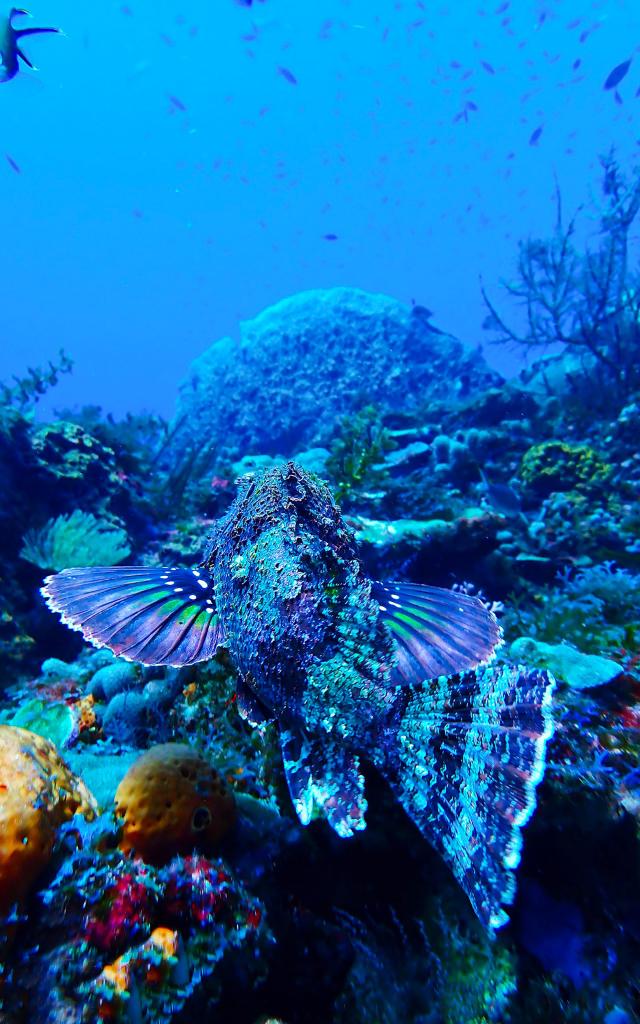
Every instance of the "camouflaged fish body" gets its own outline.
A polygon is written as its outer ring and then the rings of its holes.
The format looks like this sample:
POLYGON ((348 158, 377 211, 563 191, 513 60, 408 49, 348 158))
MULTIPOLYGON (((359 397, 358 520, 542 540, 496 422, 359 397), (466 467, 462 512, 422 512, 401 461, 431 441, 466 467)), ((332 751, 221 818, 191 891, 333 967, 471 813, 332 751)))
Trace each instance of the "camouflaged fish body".
POLYGON ((371 584, 362 571, 352 533, 346 526, 326 487, 291 466, 287 473, 269 474, 259 485, 246 481, 231 514, 223 519, 211 538, 203 562, 215 580, 215 596, 224 642, 250 693, 281 725, 331 733, 358 743, 366 736, 369 722, 376 717, 375 692, 388 693, 388 671, 393 643, 380 618, 378 604, 371 596, 371 584), (369 697, 362 703, 361 688, 368 687, 369 697))
POLYGON ((292 463, 242 483, 237 499, 211 534, 202 565, 194 570, 133 567, 66 570, 46 580, 43 592, 50 607, 96 646, 107 646, 119 656, 147 664, 191 664, 213 656, 220 645, 227 649, 239 675, 238 708, 253 725, 275 719, 280 726, 285 771, 294 806, 303 825, 319 814, 344 838, 365 827, 366 802, 360 754, 378 765, 409 814, 449 863, 482 921, 492 930, 508 920, 502 905, 513 899, 522 827, 532 812, 551 725, 549 703, 553 682, 547 674, 515 667, 483 668, 501 639, 493 614, 478 599, 438 588, 371 581, 362 570, 353 536, 324 484, 292 463))

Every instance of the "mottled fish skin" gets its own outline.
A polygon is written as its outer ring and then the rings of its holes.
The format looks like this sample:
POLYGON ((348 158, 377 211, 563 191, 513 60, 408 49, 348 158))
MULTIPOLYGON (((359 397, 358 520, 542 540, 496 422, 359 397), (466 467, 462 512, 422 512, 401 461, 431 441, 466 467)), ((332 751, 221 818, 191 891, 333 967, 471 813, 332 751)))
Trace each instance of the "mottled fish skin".
POLYGON ((290 463, 281 471, 265 475, 260 481, 246 480, 230 513, 218 523, 206 549, 204 564, 214 579, 216 604, 227 648, 246 685, 285 727, 293 725, 313 731, 335 733, 356 744, 370 735, 372 721, 381 716, 389 696, 389 668, 392 657, 392 640, 380 619, 378 603, 371 596, 371 585, 358 559, 354 535, 346 525, 326 485, 290 463))

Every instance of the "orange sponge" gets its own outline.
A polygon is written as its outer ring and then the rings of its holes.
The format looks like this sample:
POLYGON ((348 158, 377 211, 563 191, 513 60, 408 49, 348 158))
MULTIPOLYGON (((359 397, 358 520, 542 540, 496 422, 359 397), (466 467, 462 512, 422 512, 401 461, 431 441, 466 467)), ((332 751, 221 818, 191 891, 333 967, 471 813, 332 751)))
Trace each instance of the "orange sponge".
POLYGON ((50 741, 28 730, 16 726, 0 725, 0 913, 5 913, 12 904, 25 896, 36 877, 48 863, 59 826, 79 811, 91 821, 97 811, 96 801, 84 784, 68 767, 50 741))
POLYGON ((235 802, 222 777, 195 749, 183 744, 169 743, 152 747, 133 764, 120 783, 115 795, 116 813, 124 822, 121 846, 124 850, 133 850, 150 863, 163 863, 176 854, 187 854, 195 848, 207 853, 235 824, 235 802))

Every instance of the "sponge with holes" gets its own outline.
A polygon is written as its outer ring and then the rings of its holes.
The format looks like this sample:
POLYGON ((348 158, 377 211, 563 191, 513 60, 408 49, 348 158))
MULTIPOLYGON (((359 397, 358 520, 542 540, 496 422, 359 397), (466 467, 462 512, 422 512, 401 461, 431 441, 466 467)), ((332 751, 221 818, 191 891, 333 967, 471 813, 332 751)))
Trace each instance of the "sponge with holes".
POLYGON ((187 854, 196 849, 206 853, 211 852, 236 823, 235 801, 224 780, 213 766, 194 749, 185 744, 167 743, 152 747, 139 757, 130 768, 119 785, 115 795, 116 814, 122 821, 121 849, 135 853, 148 863, 163 864, 177 854, 187 854))

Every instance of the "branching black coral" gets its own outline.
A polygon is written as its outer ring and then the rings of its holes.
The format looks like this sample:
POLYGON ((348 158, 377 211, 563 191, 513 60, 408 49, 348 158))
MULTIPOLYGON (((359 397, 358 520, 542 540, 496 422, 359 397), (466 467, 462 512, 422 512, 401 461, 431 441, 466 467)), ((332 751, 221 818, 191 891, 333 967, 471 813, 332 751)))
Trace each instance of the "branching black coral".
POLYGON ((545 239, 528 239, 520 243, 515 280, 502 284, 508 294, 525 313, 524 328, 519 330, 509 325, 483 288, 482 293, 489 312, 483 327, 495 333, 494 341, 543 350, 560 343, 579 353, 588 354, 600 367, 617 400, 625 399, 640 379, 640 270, 630 262, 631 229, 640 211, 640 169, 636 169, 629 179, 624 175, 614 154, 610 153, 601 160, 603 175, 601 186, 602 200, 596 206, 595 213, 599 223, 595 246, 580 249, 576 243, 577 222, 584 210, 580 207, 566 226, 563 222, 561 196, 557 191, 557 219, 552 237, 545 239))

